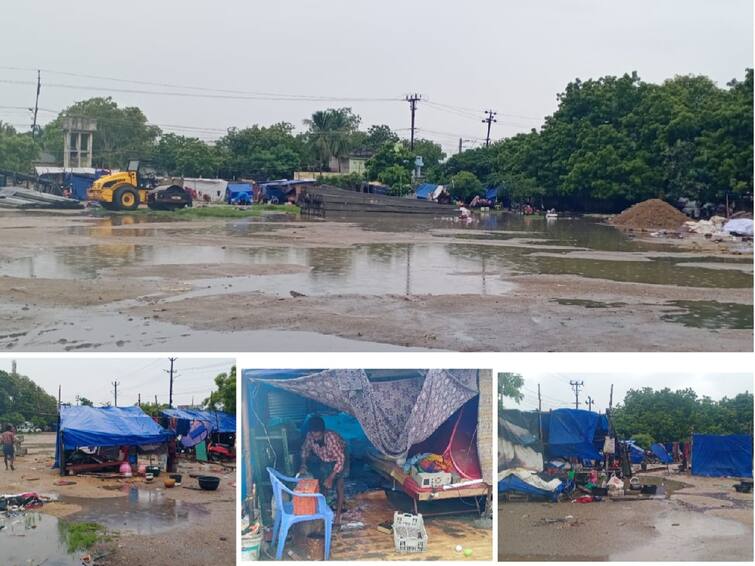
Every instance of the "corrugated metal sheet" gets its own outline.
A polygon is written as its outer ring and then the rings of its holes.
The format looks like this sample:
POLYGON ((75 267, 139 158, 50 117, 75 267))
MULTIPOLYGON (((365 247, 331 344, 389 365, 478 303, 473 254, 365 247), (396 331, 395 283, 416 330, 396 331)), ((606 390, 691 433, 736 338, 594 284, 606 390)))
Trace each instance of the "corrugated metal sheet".
POLYGON ((272 420, 276 419, 285 420, 302 421, 305 417, 307 413, 307 399, 287 391, 271 388, 265 388, 268 390, 267 395, 268 417, 272 420))

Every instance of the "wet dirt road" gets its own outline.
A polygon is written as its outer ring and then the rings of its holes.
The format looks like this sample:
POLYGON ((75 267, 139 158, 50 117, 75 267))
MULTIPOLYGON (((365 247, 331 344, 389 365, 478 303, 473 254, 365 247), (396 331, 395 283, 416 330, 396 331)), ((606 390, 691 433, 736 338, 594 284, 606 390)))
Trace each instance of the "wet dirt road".
MULTIPOLYGON (((687 485, 669 491, 668 496, 629 502, 604 501, 590 504, 521 502, 499 504, 499 560, 514 561, 753 561, 753 494, 737 494, 731 486, 736 481, 725 478, 704 478, 675 474, 670 477, 687 485)), ((664 476, 660 474, 656 477, 660 482, 664 476)))
POLYGON ((25 212, 0 214, 0 230, 5 246, 0 249, 0 315, 5 323, 0 335, 0 349, 29 351, 149 350, 270 351, 437 349, 476 351, 752 350, 752 246, 697 241, 642 240, 590 219, 547 221, 501 213, 478 217, 472 225, 461 225, 452 219, 401 217, 316 221, 284 216, 223 220, 174 221, 168 216, 135 215, 47 214, 25 212))

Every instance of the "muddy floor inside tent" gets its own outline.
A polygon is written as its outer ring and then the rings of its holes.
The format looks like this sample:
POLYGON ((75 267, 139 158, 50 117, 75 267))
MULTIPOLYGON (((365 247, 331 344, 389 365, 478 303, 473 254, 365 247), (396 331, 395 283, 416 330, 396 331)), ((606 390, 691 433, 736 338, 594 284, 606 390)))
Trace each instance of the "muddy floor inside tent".
POLYGON ((666 351, 752 351, 752 244, 747 242, 712 242, 700 236, 678 238, 623 232, 597 218, 547 220, 499 212, 476 214, 473 224, 461 224, 452 218, 400 215, 315 219, 280 213, 221 218, 199 215, 200 208, 189 214, 58 212, 0 212, 4 245, 0 250, 0 317, 4 318, 0 347, 20 351, 152 351, 183 350, 220 351, 369 351, 411 348, 463 351, 666 351))
MULTIPOLYGON (((262 520, 262 541, 258 557, 263 560, 274 560, 278 544, 272 535, 273 514, 272 489, 265 470, 269 465, 285 475, 294 476, 298 469, 303 424, 308 415, 317 414, 324 418, 327 430, 335 430, 347 440, 350 463, 349 477, 345 481, 345 506, 340 525, 333 525, 330 559, 354 561, 397 560, 492 560, 492 522, 485 509, 488 502, 486 495, 415 501, 402 487, 402 483, 389 475, 390 466, 374 457, 375 449, 365 437, 356 419, 317 402, 269 387, 262 387, 249 394, 256 402, 244 414, 249 418, 250 444, 242 440, 243 447, 251 446, 252 477, 257 504, 247 496, 242 507, 249 510, 256 505, 262 520), (390 530, 395 512, 412 514, 416 512, 422 515, 427 535, 426 551, 413 553, 400 553, 396 551, 393 534, 390 530)), ((292 528, 284 547, 283 560, 300 560, 321 559, 322 548, 310 539, 321 540, 322 521, 301 523, 292 528)), ((246 473, 242 466, 242 476, 246 482, 246 473)), ((242 559, 245 538, 242 534, 242 559)), ((247 485, 242 491, 251 492, 247 485)))
POLYGON ((639 475, 642 482, 665 486, 657 496, 631 501, 605 501, 582 504, 567 501, 555 503, 523 499, 498 503, 498 560, 505 561, 753 561, 753 493, 737 493, 733 486, 738 481, 731 478, 711 478, 661 470, 639 475))
POLYGON ((15 471, 0 470, 0 494, 38 493, 44 501, 40 508, 0 512, 0 563, 12 565, 42 564, 56 566, 81 565, 122 566, 140 564, 235 565, 235 471, 233 467, 179 460, 178 471, 183 476, 181 485, 167 490, 159 479, 147 484, 143 478, 120 478, 116 474, 96 475, 81 474, 62 478, 53 467, 56 435, 52 433, 26 434, 23 445, 29 452, 17 458, 15 471), (201 491, 191 474, 210 474, 222 478, 217 491, 201 491), (93 542, 87 549, 81 545, 93 542))

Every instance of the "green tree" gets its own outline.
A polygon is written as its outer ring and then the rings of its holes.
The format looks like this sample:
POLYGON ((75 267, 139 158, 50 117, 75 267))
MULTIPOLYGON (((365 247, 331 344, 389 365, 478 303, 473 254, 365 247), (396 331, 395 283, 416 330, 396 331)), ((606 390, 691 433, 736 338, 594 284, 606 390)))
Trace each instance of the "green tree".
POLYGON ((232 414, 236 414, 236 367, 234 364, 228 372, 217 375, 215 379, 216 390, 212 392, 211 396, 204 400, 203 404, 206 409, 224 411, 232 414))
POLYGON ((147 414, 152 417, 160 417, 163 410, 169 408, 168 404, 164 404, 147 402, 143 402, 140 406, 141 410, 147 414))
POLYGON ((40 426, 51 427, 57 422, 57 402, 55 398, 47 393, 27 377, 0 371, 0 423, 8 423, 17 425, 25 421, 31 421, 40 426))
POLYGON ((220 164, 220 156, 215 149, 199 139, 169 133, 161 136, 155 149, 153 162, 156 167, 167 174, 191 177, 213 177, 217 175, 220 164))
POLYGON ((481 194, 483 187, 481 182, 474 173, 466 171, 461 171, 450 178, 450 192, 453 197, 466 202, 470 200, 476 195, 481 194))
POLYGON ((19 133, 11 126, 0 121, 0 169, 23 173, 30 173, 32 170, 32 164, 39 154, 39 147, 33 139, 30 133, 19 133))
MULTIPOLYGON (((440 145, 430 140, 424 139, 415 139, 414 150, 409 150, 409 142, 405 140, 403 142, 410 154, 414 157, 421 156, 423 161, 422 176, 433 181, 438 180, 442 171, 441 165, 446 156, 440 145)), ((414 166, 414 158, 411 159, 412 167, 414 166)))
POLYGON ((87 398, 85 397, 79 397, 78 403, 82 406, 90 406, 90 407, 94 406, 93 402, 87 398))
POLYGON ((360 117, 352 113, 351 108, 333 108, 317 111, 308 119, 304 120, 304 124, 308 127, 307 139, 317 157, 320 167, 328 171, 331 158, 339 159, 338 172, 340 172, 340 158, 348 154, 352 147, 352 137, 359 127, 360 117))
MULTIPOLYGON (((366 162, 366 172, 368 180, 379 180, 381 175, 390 168, 398 167, 403 169, 406 175, 406 179, 410 180, 414 160, 406 146, 401 143, 398 142, 394 143, 386 143, 366 162)), ((403 179, 403 175, 399 175, 395 168, 393 173, 388 174, 403 179)))
POLYGON ((645 450, 649 450, 652 445, 655 441, 651 435, 643 433, 639 433, 632 435, 631 439, 639 446, 645 450))
POLYGON ((151 159, 155 141, 161 133, 159 127, 149 124, 143 112, 137 107, 121 107, 109 97, 105 98, 97 97, 75 103, 64 110, 44 128, 43 135, 44 147, 62 161, 63 145, 63 121, 66 116, 93 118, 97 120, 97 128, 93 137, 93 167, 118 168, 124 167, 129 158, 151 159))
POLYGON ((283 122, 267 127, 254 126, 240 130, 232 129, 217 142, 217 149, 223 175, 230 177, 246 177, 261 181, 283 178, 290 178, 301 164, 304 150, 302 140, 293 135, 293 125, 283 122))
POLYGON ((391 165, 379 173, 378 180, 391 188, 389 194, 396 196, 407 194, 411 191, 411 174, 407 172, 406 168, 399 165, 391 165))
POLYGON ((503 408, 503 403, 505 398, 511 399, 518 404, 524 399, 524 394, 521 392, 524 385, 524 379, 521 374, 513 373, 502 373, 498 373, 498 392, 499 408, 503 408))

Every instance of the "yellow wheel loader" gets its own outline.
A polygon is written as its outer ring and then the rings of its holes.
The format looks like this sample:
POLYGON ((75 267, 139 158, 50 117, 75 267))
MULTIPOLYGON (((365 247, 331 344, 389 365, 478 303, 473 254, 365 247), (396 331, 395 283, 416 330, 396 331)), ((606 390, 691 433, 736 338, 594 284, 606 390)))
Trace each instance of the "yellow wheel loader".
POLYGON ((93 201, 110 210, 127 211, 136 210, 140 204, 146 204, 151 210, 172 210, 192 206, 192 195, 182 187, 177 185, 165 185, 153 187, 147 178, 140 174, 140 161, 131 159, 126 170, 97 178, 87 192, 88 200, 93 201))

